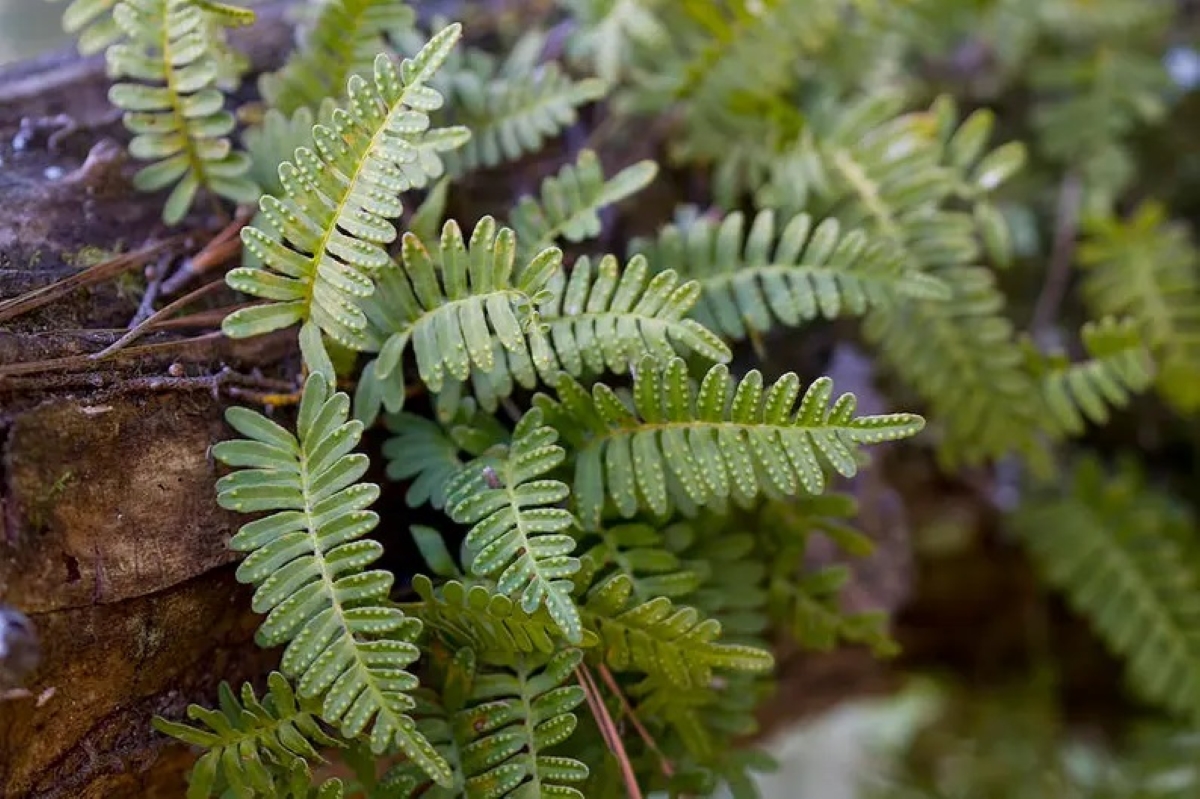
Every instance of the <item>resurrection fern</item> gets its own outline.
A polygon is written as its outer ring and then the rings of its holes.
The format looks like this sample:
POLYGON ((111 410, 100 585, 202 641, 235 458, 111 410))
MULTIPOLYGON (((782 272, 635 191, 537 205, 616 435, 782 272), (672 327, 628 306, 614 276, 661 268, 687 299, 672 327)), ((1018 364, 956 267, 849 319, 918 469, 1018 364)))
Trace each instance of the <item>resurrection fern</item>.
POLYGON ((452 479, 447 489, 447 513, 456 523, 473 525, 465 540, 471 574, 496 579, 496 591, 515 600, 526 614, 544 605, 569 642, 577 644, 582 642, 582 625, 571 593, 573 585, 569 578, 579 569, 579 560, 572 556, 576 543, 571 533, 579 524, 570 512, 556 506, 570 494, 565 483, 545 477, 564 462, 567 452, 557 444, 557 431, 542 424, 541 412, 534 408, 521 419, 503 458, 479 458, 452 479))
POLYGON ((659 169, 653 161, 641 161, 606 179, 598 158, 591 150, 583 150, 573 164, 565 165, 556 176, 548 177, 542 182, 538 197, 523 197, 512 212, 511 223, 516 232, 523 253, 537 252, 561 239, 574 243, 597 236, 601 229, 600 213, 605 207, 613 205, 638 192, 653 180, 659 169))
POLYGON ((1154 377, 1153 361, 1133 321, 1107 318, 1098 323, 1088 323, 1080 333, 1089 358, 1073 365, 1065 356, 1046 357, 1039 354, 1032 356, 1032 369, 1040 378, 1046 408, 1053 423, 1048 427, 1067 435, 1081 435, 1084 431, 1086 422, 1099 425, 1110 421, 1110 407, 1123 408, 1129 403, 1132 395, 1149 387, 1154 377))
POLYGON ((223 58, 223 42, 214 35, 214 24, 245 24, 254 17, 235 8, 189 0, 122 0, 113 8, 113 16, 126 38, 106 50, 110 77, 137 80, 114 84, 108 96, 113 104, 125 111, 124 124, 135 135, 128 148, 136 158, 155 162, 139 171, 133 180, 139 189, 152 191, 174 186, 163 208, 163 219, 170 225, 183 218, 201 187, 235 202, 252 202, 258 195, 258 189, 246 176, 250 159, 233 149, 228 137, 236 125, 232 114, 224 109, 224 98, 218 87, 223 58))
POLYGON ((372 80, 353 75, 348 82, 346 105, 332 112, 332 126, 317 125, 312 132, 313 150, 302 146, 279 170, 287 197, 262 196, 260 211, 270 220, 270 232, 247 226, 241 233, 245 247, 265 264, 265 268, 239 268, 228 273, 229 286, 270 302, 229 314, 222 325, 225 334, 238 339, 310 321, 338 344, 357 350, 367 347, 367 318, 357 303, 374 292, 373 276, 390 262, 384 247, 397 236, 391 221, 403 211, 398 195, 438 175, 438 164, 420 158, 424 142, 435 141, 434 151, 459 146, 468 134, 464 129, 429 131, 426 113, 440 106, 442 97, 425 85, 459 37, 462 29, 454 24, 435 36, 416 57, 397 66, 383 54, 377 58, 372 80))
POLYGON ((646 254, 657 270, 672 268, 699 281, 704 293, 694 313, 699 324, 735 341, 766 332, 778 325, 794 327, 819 317, 832 319, 844 314, 862 315, 872 306, 891 303, 902 297, 947 299, 948 291, 938 280, 908 267, 903 259, 879 244, 870 244, 860 230, 842 234, 838 220, 829 218, 816 225, 806 213, 793 216, 777 231, 774 212, 767 210, 757 214, 746 233, 744 215, 735 212, 719 222, 697 219, 685 227, 666 226, 646 254))
POLYGON ((247 438, 219 443, 212 452, 219 461, 241 469, 218 481, 218 500, 223 507, 246 513, 269 510, 270 515, 244 525, 229 545, 236 551, 248 553, 237 572, 238 580, 258 585, 253 601, 254 611, 268 614, 256 637, 262 646, 287 645, 281 662, 284 673, 297 680, 301 697, 322 697, 320 716, 350 738, 368 732, 373 752, 382 753, 397 745, 438 783, 449 779, 449 767, 415 729, 408 712, 414 705, 408 694, 418 682, 406 669, 420 654, 414 641, 421 624, 388 604, 387 597, 394 578, 388 571, 366 569, 382 555, 382 544, 363 537, 378 524, 378 515, 365 509, 380 495, 377 485, 358 482, 368 467, 367 456, 351 453, 362 435, 362 423, 348 420, 349 398, 343 393, 331 393, 323 375, 314 372, 306 383, 295 435, 257 413, 239 407, 228 410, 227 422, 247 438))
POLYGON ((1127 222, 1111 218, 1094 218, 1087 227, 1087 238, 1080 247, 1079 260, 1085 269, 1083 294, 1094 314, 1130 316, 1135 322, 1146 344, 1154 354, 1158 365, 1157 386, 1164 398, 1183 413, 1200 409, 1200 259, 1185 230, 1167 220, 1164 207, 1151 202, 1140 207, 1127 222))
POLYGON ((698 387, 690 381, 683 361, 677 358, 663 365, 647 357, 637 367, 630 403, 603 384, 595 384, 590 393, 566 374, 556 384, 557 401, 540 394, 535 401, 576 452, 573 494, 582 522, 589 528, 599 524, 608 505, 626 519, 643 510, 662 516, 677 508, 686 511, 710 505, 721 506, 730 498, 744 506, 761 495, 790 496, 823 492, 827 466, 848 477, 857 473, 856 447, 909 437, 922 429, 923 419, 911 414, 854 417, 855 397, 845 393, 830 405, 834 390, 829 378, 818 379, 800 396, 800 379, 791 372, 764 390, 762 374, 755 370, 736 382, 723 364, 710 368, 698 387))
POLYGON ((342 742, 327 733, 316 718, 316 710, 303 700, 297 698, 286 678, 276 671, 268 677, 268 693, 260 700, 250 684, 243 684, 239 700, 227 683, 221 683, 219 710, 210 710, 193 704, 188 709, 189 718, 203 726, 194 726, 155 718, 154 725, 159 731, 205 750, 191 772, 188 799, 226 795, 226 790, 237 796, 258 795, 307 797, 311 782, 310 764, 325 762, 317 748, 343 746, 342 742))
POLYGON ((386 50, 386 41, 400 36, 411 29, 416 16, 405 0, 329 0, 322 4, 303 41, 291 54, 287 62, 276 72, 263 74, 259 80, 259 92, 270 106, 288 117, 303 107, 314 113, 326 99, 341 100, 349 78, 357 74, 368 78, 372 72, 377 55, 386 50))
POLYGON ((1061 495, 1038 498, 1019 509, 1012 523, 1050 583, 1064 592, 1074 609, 1087 619, 1112 650, 1125 658, 1131 683, 1145 698, 1192 719, 1200 718, 1200 580, 1189 542, 1195 530, 1193 517, 1170 496, 1149 485, 1137 465, 1127 460, 1110 476, 1095 458, 1083 458, 1061 495))
MULTIPOLYGON (((62 26, 64 31, 77 37, 77 44, 80 54, 91 55, 99 52, 122 38, 122 31, 113 16, 113 10, 120 0, 69 0, 62 15, 62 26)), ((60 2, 60 0, 49 0, 49 2, 60 2)))
POLYGON ((539 63, 546 41, 546 35, 535 31, 526 34, 514 44, 508 56, 502 59, 478 48, 467 48, 456 52, 433 84, 447 97, 448 120, 471 129, 472 137, 465 147, 450 156, 451 172, 456 175, 518 159, 541 148, 547 140, 577 122, 577 108, 601 97, 607 88, 603 82, 593 78, 573 80, 555 62, 539 63))

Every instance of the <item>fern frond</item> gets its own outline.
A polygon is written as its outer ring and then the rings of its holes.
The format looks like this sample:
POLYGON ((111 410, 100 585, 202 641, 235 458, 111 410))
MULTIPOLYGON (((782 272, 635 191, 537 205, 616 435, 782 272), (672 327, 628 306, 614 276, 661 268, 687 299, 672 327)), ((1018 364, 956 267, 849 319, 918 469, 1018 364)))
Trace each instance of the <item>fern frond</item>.
POLYGON ((322 5, 305 38, 291 53, 286 63, 276 72, 263 74, 259 80, 259 91, 269 105, 289 117, 301 107, 314 112, 328 98, 340 101, 352 75, 370 76, 378 54, 387 51, 386 40, 410 29, 416 15, 404 0, 330 0, 322 5))
POLYGON ((701 575, 686 566, 679 556, 668 548, 664 531, 643 522, 602 527, 591 532, 595 540, 581 557, 581 576, 577 581, 589 585, 597 581, 595 575, 602 575, 601 579, 615 572, 624 575, 631 581, 633 597, 639 601, 646 601, 656 596, 662 596, 674 600, 691 595, 699 588, 702 580, 701 575))
POLYGON ((219 505, 244 513, 270 511, 270 515, 244 525, 229 543, 234 550, 249 553, 236 572, 240 581, 257 585, 252 608, 268 615, 256 638, 265 648, 287 643, 282 662, 284 673, 297 679, 301 697, 322 697, 321 718, 337 726, 348 739, 367 732, 377 754, 397 744, 439 783, 449 778, 448 766, 414 729, 409 692, 418 681, 404 669, 420 655, 413 642, 421 623, 387 604, 393 576, 385 570, 366 570, 383 553, 381 544, 363 537, 379 522, 376 514, 365 509, 380 495, 377 485, 358 482, 369 466, 366 455, 352 453, 364 430, 360 422, 348 421, 349 397, 331 392, 321 373, 313 373, 305 383, 296 436, 259 414, 237 406, 227 411, 227 422, 247 438, 216 444, 213 457, 228 465, 242 468, 217 482, 219 505))
POLYGON ((622 374, 648 354, 661 361, 669 360, 679 352, 698 355, 710 361, 727 362, 732 356, 726 344, 708 328, 694 320, 684 318, 702 295, 700 285, 694 281, 683 281, 669 268, 651 276, 646 258, 635 255, 622 270, 614 256, 607 255, 594 266, 586 255, 575 262, 568 279, 556 273, 547 286, 549 297, 538 307, 560 369, 574 376, 607 371, 622 374))
POLYGON ((465 453, 473 458, 481 456, 494 446, 507 442, 511 436, 492 415, 479 412, 467 401, 460 410, 459 417, 447 425, 407 412, 389 415, 385 420, 392 437, 383 445, 382 453, 388 461, 387 474, 390 479, 402 481, 414 478, 406 495, 408 507, 418 507, 427 503, 439 510, 444 507, 450 482, 467 464, 459 455, 465 453))
POLYGON ((582 627, 572 593, 571 576, 579 570, 579 560, 572 555, 577 545, 571 533, 579 524, 569 511, 556 506, 568 497, 567 484, 545 477, 565 461, 567 452, 557 444, 558 434, 553 428, 543 425, 541 412, 532 408, 518 423, 506 453, 501 458, 479 458, 456 476, 447 490, 447 513, 456 523, 472 525, 466 540, 470 571, 477 576, 496 578, 498 592, 518 601, 523 611, 530 614, 543 604, 568 640, 576 645, 582 641, 582 627))
POLYGON ((1169 496, 1149 485, 1131 460, 1109 476, 1097 460, 1089 458, 1079 463, 1065 493, 1026 502, 1013 518, 1013 525, 1048 581, 1064 592, 1074 609, 1086 618, 1111 649, 1124 658, 1132 684, 1145 698, 1192 719, 1200 718, 1200 586, 1194 561, 1188 559, 1179 542, 1192 536, 1195 520, 1169 496))
POLYGON ((764 674, 773 668, 774 660, 769 652, 761 648, 720 642, 722 632, 720 623, 712 619, 704 619, 695 608, 676 606, 667 597, 658 597, 634 605, 632 580, 622 574, 615 574, 591 590, 582 611, 585 622, 601 639, 600 653, 605 663, 616 672, 635 671, 664 680, 681 689, 711 686, 715 670, 764 674))
POLYGON ((222 795, 230 789, 237 795, 307 796, 311 779, 310 764, 325 762, 317 748, 341 746, 342 742, 327 733, 315 717, 314 709, 296 697, 291 686, 282 674, 274 672, 268 677, 268 693, 260 700, 249 682, 242 686, 239 700, 227 683, 221 682, 219 710, 211 710, 195 705, 188 706, 188 716, 197 726, 174 722, 156 716, 152 721, 155 729, 188 744, 205 749, 191 772, 188 799, 222 795))
POLYGON ((1141 206, 1127 222, 1112 218, 1097 218, 1085 223, 1086 237, 1079 250, 1079 262, 1086 269, 1082 293, 1094 315, 1128 316, 1136 321, 1144 341, 1154 354, 1158 365, 1157 387, 1165 399, 1183 413, 1200 408, 1200 260, 1185 228, 1168 220, 1165 208, 1152 202, 1141 206))
POLYGON ((545 34, 534 31, 521 37, 504 60, 480 49, 463 50, 459 58, 450 60, 435 86, 445 94, 451 121, 471 129, 472 140, 449 159, 451 173, 456 175, 518 159, 542 148, 547 140, 574 124, 577 119, 577 108, 600 98, 607 91, 604 82, 593 78, 574 80, 555 63, 539 63, 546 39, 545 34))
POLYGON ((540 394, 534 401, 576 450, 573 496, 581 519, 589 530, 599 524, 609 499, 620 516, 630 518, 642 509, 664 516, 675 506, 684 510, 724 503, 729 497, 744 505, 761 495, 784 496, 821 492, 825 486, 824 463, 847 477, 857 473, 856 447, 911 436, 923 427, 923 419, 909 413, 854 418, 855 397, 845 393, 831 405, 833 382, 823 377, 810 385, 797 407, 800 379, 790 372, 764 391, 762 375, 754 370, 737 383, 723 364, 710 368, 697 390, 680 358, 663 365, 647 358, 637 367, 630 404, 602 383, 594 386, 590 394, 566 374, 557 381, 557 401, 540 394))
MULTIPOLYGON (((412 611, 426 626, 453 647, 469 647, 478 653, 483 662, 499 665, 512 665, 514 657, 521 654, 550 655, 568 643, 564 634, 542 604, 532 612, 525 611, 518 602, 481 584, 468 585, 458 580, 448 580, 435 586, 424 574, 413 577, 413 587, 422 603, 412 611)), ((592 631, 584 631, 581 640, 583 646, 594 646, 598 642, 592 631)))
POLYGON ((656 15, 656 6, 662 5, 660 0, 560 0, 577 26, 568 40, 567 53, 573 60, 589 62, 598 76, 608 84, 615 84, 633 61, 633 53, 637 47, 647 48, 662 43, 667 36, 668 30, 656 15))
POLYGON ((1143 344, 1135 321, 1108 317, 1098 322, 1090 322, 1081 330, 1081 338, 1089 360, 1072 364, 1065 356, 1049 357, 1039 354, 1033 355, 1031 367, 1040 380, 1045 404, 1052 422, 1047 426, 1058 435, 1081 435, 1087 422, 1102 424, 1110 419, 1110 407, 1123 408, 1129 403, 1132 395, 1149 387, 1154 378, 1154 366, 1151 354, 1143 344))
POLYGON ((448 384, 462 383, 476 375, 515 378, 524 385, 536 385, 538 371, 549 369, 554 359, 538 318, 536 304, 548 280, 561 266, 561 251, 549 247, 516 270, 516 240, 510 228, 497 228, 492 217, 484 217, 476 226, 467 244, 456 221, 446 222, 436 251, 432 252, 411 232, 403 235, 402 264, 390 264, 380 276, 378 294, 364 305, 364 319, 370 319, 372 339, 383 342, 378 356, 364 372, 355 409, 360 418, 372 418, 381 403, 390 413, 402 409, 406 395, 402 358, 411 345, 422 382, 433 392, 440 392, 448 384))
POLYGON ((124 125, 135 135, 128 148, 135 157, 154 162, 140 170, 133 181, 139 190, 152 191, 174 186, 163 208, 163 220, 172 225, 183 218, 201 187, 235 202, 254 202, 260 191, 246 176, 250 160, 242 153, 233 151, 228 137, 236 125, 232 114, 223 109, 224 99, 217 86, 223 55, 214 22, 244 24, 244 17, 231 13, 220 16, 191 0, 122 0, 113 8, 113 17, 127 39, 108 48, 106 55, 110 77, 138 80, 113 84, 108 95, 111 102, 124 111, 124 125))
MULTIPOLYGON (((436 168, 420 160, 420 144, 429 138, 427 112, 440 106, 442 97, 425 85, 462 33, 455 24, 437 34, 414 59, 402 62, 398 68, 382 53, 376 60, 373 80, 354 75, 349 79, 347 105, 334 111, 332 127, 317 125, 313 130, 314 151, 302 147, 279 170, 288 196, 284 199, 264 195, 259 204, 276 234, 246 226, 241 233, 244 245, 268 267, 231 270, 226 281, 236 289, 270 301, 266 304, 237 311, 225 318, 222 330, 232 338, 248 337, 310 320, 337 343, 356 350, 367 346, 367 318, 357 303, 374 292, 373 276, 390 262, 383 246, 395 239, 396 231, 390 221, 403 211, 397 194, 422 184, 422 178, 436 177, 436 168), (402 169, 406 164, 420 169, 402 169)), ((467 132, 448 129, 437 132, 438 149, 460 145, 467 132)))
POLYGON ((463 796, 473 799, 530 799, 534 797, 584 797, 572 784, 586 781, 589 767, 574 758, 551 755, 546 751, 570 739, 579 722, 572 711, 585 700, 582 687, 566 684, 583 658, 578 649, 564 649, 548 659, 517 656, 511 669, 475 671, 470 649, 457 652, 442 697, 431 697, 421 724, 458 766, 453 793, 426 787, 424 779, 408 765, 403 763, 386 775, 382 784, 385 797, 435 799, 463 796))
POLYGON ((774 211, 766 210, 756 215, 747 234, 742 213, 731 213, 720 222, 699 219, 686 227, 666 226, 645 253, 656 270, 671 268, 700 282, 704 294, 693 315, 703 326, 733 340, 744 340, 749 334, 766 332, 778 324, 794 327, 819 317, 832 319, 845 314, 862 315, 872 306, 894 303, 897 298, 948 299, 948 289, 932 276, 907 268, 904 259, 871 242, 860 230, 843 233, 837 219, 829 218, 816 225, 806 213, 793 216, 777 230, 774 211))
MULTIPOLYGON (((119 0, 70 0, 62 15, 62 27, 65 32, 76 36, 78 50, 83 55, 93 55, 116 43, 123 37, 123 33, 113 16, 113 11, 119 0)), ((59 0, 49 0, 49 2, 59 2, 59 0)))
POLYGON ((607 180, 597 156, 590 150, 582 150, 574 163, 564 165, 557 175, 546 178, 541 184, 538 198, 527 196, 522 198, 513 211, 511 220, 523 253, 533 253, 552 245, 560 239, 575 243, 597 236, 601 230, 600 211, 623 200, 641 190, 654 179, 658 168, 654 162, 645 160, 629 166, 607 180))

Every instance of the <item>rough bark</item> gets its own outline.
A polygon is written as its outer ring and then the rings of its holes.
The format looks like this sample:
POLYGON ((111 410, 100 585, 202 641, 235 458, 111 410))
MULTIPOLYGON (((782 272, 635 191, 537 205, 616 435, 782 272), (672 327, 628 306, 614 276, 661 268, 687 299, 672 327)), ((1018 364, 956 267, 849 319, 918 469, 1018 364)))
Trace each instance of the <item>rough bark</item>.
MULTIPOLYGON (((0 599, 31 616, 42 644, 42 662, 25 695, 0 700, 0 797, 181 796, 188 753, 152 731, 148 722, 156 712, 178 716, 189 701, 212 703, 218 681, 257 678, 270 666, 273 655, 251 644, 256 621, 248 610, 248 593, 235 582, 225 544, 237 521, 213 503, 215 471, 208 449, 223 433, 221 415, 225 399, 213 395, 203 377, 226 367, 245 369, 277 363, 291 348, 285 336, 239 345, 192 331, 154 332, 118 356, 91 363, 86 358, 122 336, 138 308, 140 268, 71 292, 36 310, 0 321, 0 599)), ((121 157, 124 134, 107 101, 103 62, 67 53, 0 71, 0 303, 82 272, 87 265, 117 252, 132 252, 175 235, 158 222, 162 198, 137 194, 128 181, 134 167, 121 157)), ((262 22, 240 40, 259 66, 275 63, 291 39, 278 8, 268 6, 262 22)), ((197 216, 184 226, 201 234, 213 224, 197 216)))

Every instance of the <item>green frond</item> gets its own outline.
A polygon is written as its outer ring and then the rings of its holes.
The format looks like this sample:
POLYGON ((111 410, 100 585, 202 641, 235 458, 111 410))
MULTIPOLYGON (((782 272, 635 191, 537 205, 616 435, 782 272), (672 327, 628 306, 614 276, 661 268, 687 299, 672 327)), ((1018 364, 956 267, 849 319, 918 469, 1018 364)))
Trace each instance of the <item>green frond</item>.
POLYGON ((125 35, 125 40, 109 47, 106 54, 109 74, 114 79, 128 78, 138 82, 119 82, 110 87, 109 100, 124 111, 125 127, 135 135, 128 148, 134 157, 153 162, 139 171, 134 180, 136 187, 147 192, 174 186, 164 206, 163 220, 172 225, 183 218, 201 187, 234 202, 254 202, 260 191, 246 176, 250 161, 243 153, 233 151, 229 136, 236 124, 232 114, 224 109, 224 98, 218 86, 223 64, 228 58, 217 30, 219 25, 243 24, 242 17, 231 13, 221 17, 192 0, 122 0, 113 8, 113 17, 125 35))
MULTIPOLYGON (((521 655, 549 655, 561 649, 567 642, 562 631, 542 604, 529 613, 518 602, 481 584, 467 585, 458 580, 448 580, 436 586, 423 574, 413 577, 413 587, 422 603, 412 611, 427 627, 454 648, 469 647, 478 653, 483 662, 498 665, 512 665, 514 657, 521 655)), ((598 642, 592 631, 583 631, 582 645, 589 648, 598 642)))
POLYGON ((1200 717, 1200 584, 1194 562, 1179 543, 1192 537, 1196 522, 1181 505, 1149 484, 1131 460, 1110 476, 1096 459, 1088 458, 1079 463, 1062 495, 1034 498, 1024 504, 1013 517, 1013 525, 1047 579, 1054 586, 1063 591, 1075 610, 1087 619, 1106 644, 1125 660, 1132 685, 1146 698, 1193 720, 1200 717))
POLYGON ((679 555, 669 549, 664 531, 643 522, 603 527, 591 532, 592 544, 581 557, 581 576, 577 581, 589 585, 614 573, 622 574, 630 580, 633 597, 638 601, 646 601, 658 595, 674 600, 691 595, 699 588, 702 580, 701 575, 687 567, 679 555))
POLYGON ((574 80, 554 62, 539 63, 546 37, 542 32, 532 31, 520 37, 504 60, 480 49, 467 49, 448 63, 435 86, 446 95, 450 120, 471 130, 472 138, 465 147, 450 157, 450 172, 456 175, 518 159, 541 149, 549 139, 577 122, 577 108, 602 97, 607 89, 603 82, 593 78, 574 80))
POLYGON ((568 40, 568 56, 576 61, 590 63, 595 73, 608 84, 615 84, 633 61, 633 54, 637 48, 649 48, 662 43, 668 35, 668 30, 656 15, 656 6, 661 5, 661 0, 560 0, 560 4, 566 7, 577 27, 568 40))
POLYGON ((662 229, 656 241, 645 252, 656 271, 671 268, 700 282, 704 292, 693 314, 703 326, 735 341, 756 333, 763 333, 778 325, 794 327, 819 317, 832 319, 845 314, 862 315, 871 307, 893 303, 899 298, 948 299, 949 291, 937 279, 907 267, 904 258, 869 240, 860 230, 843 233, 837 220, 831 217, 817 224, 806 213, 793 216, 777 229, 775 212, 766 209, 755 216, 747 233, 743 214, 733 212, 720 221, 698 219, 684 229, 672 224, 662 229))
POLYGON ((607 255, 594 266, 586 255, 573 264, 569 278, 555 273, 547 287, 548 295, 539 308, 559 370, 575 376, 606 372, 625 373, 646 354, 665 362, 679 353, 699 355, 709 361, 726 362, 732 357, 727 345, 706 326, 686 317, 701 296, 701 286, 695 281, 684 281, 670 268, 652 275, 645 257, 634 255, 622 270, 616 257, 607 255))
MULTIPOLYGON (((94 55, 120 40, 123 35, 121 28, 113 17, 113 11, 119 0, 69 0, 62 17, 62 27, 66 33, 76 36, 78 50, 83 55, 94 55)), ((49 2, 58 2, 61 0, 49 0, 49 2)))
POLYGON ((388 462, 387 477, 399 481, 412 480, 405 498, 409 507, 418 507, 427 503, 439 510, 444 507, 450 481, 467 465, 461 454, 478 457, 496 445, 507 443, 510 436, 492 415, 476 411, 469 400, 464 402, 458 417, 448 425, 406 412, 388 415, 384 421, 392 435, 383 446, 382 453, 388 462))
POLYGON ((565 483, 545 477, 564 463, 567 451, 557 445, 558 435, 553 428, 543 425, 541 412, 533 408, 519 421, 506 452, 498 458, 486 457, 477 459, 455 476, 447 489, 447 514, 458 524, 472 525, 465 542, 471 574, 497 579, 497 591, 517 601, 526 614, 544 606, 569 642, 576 644, 582 642, 582 626, 572 594, 572 577, 579 569, 579 560, 572 555, 577 545, 572 533, 579 525, 572 513, 557 506, 570 494, 565 483))
POLYGON ((291 686, 282 674, 274 671, 268 679, 268 693, 260 700, 249 682, 242 686, 239 700, 227 683, 221 682, 219 710, 211 710, 195 705, 188 706, 188 716, 196 726, 155 717, 152 724, 158 731, 205 750, 192 769, 187 799, 226 795, 227 790, 235 796, 266 795, 284 797, 307 797, 311 779, 310 764, 324 762, 318 748, 341 746, 341 742, 327 733, 316 718, 315 709, 296 697, 291 686))
POLYGON ((457 673, 448 678, 442 697, 429 700, 422 725, 458 767, 453 791, 430 786, 407 764, 401 764, 384 776, 382 799, 446 799, 463 796, 473 799, 532 799, 536 797, 570 797, 582 799, 583 794, 571 785, 588 779, 589 767, 574 758, 548 754, 549 750, 569 740, 579 722, 572 711, 585 701, 584 690, 577 685, 565 685, 583 658, 578 649, 564 649, 547 660, 518 656, 510 670, 475 670, 470 650, 460 650, 451 667, 457 673))
POLYGON ((263 74, 259 80, 259 92, 269 105, 289 117, 301 107, 314 112, 328 98, 341 101, 349 79, 354 75, 370 77, 377 55, 387 51, 387 40, 409 30, 415 20, 415 13, 404 0, 329 0, 322 4, 303 41, 292 51, 288 60, 277 72, 263 74))
MULTIPOLYGON (((437 249, 431 252, 413 233, 404 234, 401 264, 389 263, 379 276, 379 291, 364 306, 364 319, 370 319, 372 339, 383 342, 377 358, 367 367, 360 382, 356 413, 361 418, 372 418, 381 403, 390 412, 398 412, 404 405, 406 391, 402 359, 411 345, 422 381, 433 393, 474 378, 478 387, 513 378, 526 387, 536 386, 538 372, 548 369, 554 363, 549 343, 538 318, 536 305, 550 276, 561 268, 561 252, 555 248, 545 249, 517 270, 517 246, 512 229, 497 227, 492 217, 484 217, 476 226, 467 244, 456 221, 446 222, 437 249)), ((494 409, 494 394, 482 389, 478 392, 485 411, 494 409)))
POLYGON ((234 312, 225 318, 222 330, 230 337, 243 338, 311 320, 322 332, 343 346, 358 350, 367 347, 367 318, 358 303, 374 292, 374 276, 391 261, 383 247, 397 236, 391 221, 403 212, 398 195, 440 174, 440 164, 423 144, 436 140, 434 151, 460 145, 467 132, 451 129, 429 132, 427 112, 439 107, 443 98, 426 85, 462 32, 456 24, 436 35, 418 56, 397 66, 384 54, 376 59, 373 80, 354 75, 348 81, 346 105, 333 111, 333 126, 316 125, 311 133, 315 151, 302 147, 279 170, 287 197, 263 196, 260 201, 261 212, 270 219, 272 232, 248 226, 242 230, 242 242, 266 267, 233 269, 226 278, 231 287, 270 302, 234 312))
POLYGON ((564 165, 557 175, 546 178, 541 184, 538 198, 527 196, 522 198, 513 211, 511 220, 523 253, 534 253, 554 244, 561 239, 575 243, 597 236, 601 230, 600 211, 640 191, 655 178, 658 167, 653 161, 645 160, 629 166, 607 180, 597 156, 590 150, 582 150, 574 163, 564 165))
POLYGON ((713 619, 704 619, 695 608, 674 605, 667 597, 657 597, 638 604, 632 597, 632 581, 624 574, 615 574, 591 590, 582 611, 585 624, 597 634, 601 641, 600 653, 606 665, 618 672, 635 671, 663 680, 680 689, 710 687, 716 671, 730 672, 767 673, 775 666, 772 655, 762 648, 721 642, 721 624, 713 619))
POLYGON ((369 467, 366 455, 352 453, 362 434, 362 423, 348 420, 349 399, 344 393, 332 393, 321 373, 313 373, 305 383, 296 436, 260 414, 236 406, 227 412, 228 423, 247 438, 219 443, 212 450, 217 460, 240 469, 217 482, 219 505, 245 514, 269 511, 269 515, 244 525, 229 543, 234 550, 249 553, 236 572, 239 581, 257 585, 252 608, 267 616, 256 638, 264 648, 287 643, 282 660, 282 671, 297 680, 301 697, 322 697, 320 718, 339 727, 345 738, 368 734, 375 753, 387 751, 396 743, 438 782, 449 779, 448 767, 417 732, 407 712, 414 705, 408 695, 418 680, 405 670, 420 654, 413 642, 422 625, 387 603, 394 576, 384 570, 367 568, 382 555, 382 544, 363 537, 377 525, 378 515, 365 509, 380 495, 377 485, 358 482, 369 467))
POLYGON ((854 417, 855 397, 846 393, 830 405, 834 389, 828 377, 815 380, 800 399, 800 379, 790 372, 764 391, 762 375, 754 370, 736 382, 723 364, 711 367, 698 388, 691 382, 681 358, 662 365, 647 357, 637 368, 630 403, 604 384, 595 384, 590 394, 566 374, 557 381, 557 401, 541 395, 534 400, 576 451, 573 495, 581 519, 589 530, 599 525, 609 500, 619 515, 629 519, 642 509, 663 517, 675 506, 683 510, 722 505, 730 498, 743 505, 762 495, 787 497, 824 490, 826 464, 847 477, 858 472, 857 447, 911 436, 923 428, 923 419, 911 414, 854 417))
MULTIPOLYGON (((326 100, 316 114, 307 107, 300 108, 290 115, 286 115, 274 108, 267 109, 260 123, 246 130, 243 136, 243 142, 251 163, 249 175, 265 193, 281 197, 287 193, 279 173, 279 166, 294 155, 296 149, 311 144, 313 127, 318 123, 327 127, 332 124, 333 111, 337 105, 331 100, 326 100)), ((261 228, 269 223, 268 217, 259 213, 253 223, 261 228)))
POLYGON ((1080 332, 1088 360, 1072 364, 1066 356, 1049 357, 1035 352, 1031 357, 1034 374, 1040 379, 1044 401, 1052 422, 1047 426, 1058 435, 1080 435, 1084 432, 1086 423, 1103 424, 1110 419, 1110 407, 1123 408, 1130 402, 1132 395, 1149 387, 1154 379, 1154 364, 1150 353, 1142 342, 1136 323, 1130 319, 1120 320, 1108 317, 1098 322, 1088 322, 1080 332))
POLYGON ((1200 408, 1200 260, 1184 226, 1168 221, 1165 208, 1155 203, 1144 204, 1126 222, 1113 218, 1096 218, 1085 223, 1085 239, 1079 249, 1079 264, 1085 269, 1083 294, 1094 316, 1127 316, 1135 320, 1146 346, 1153 352, 1158 365, 1157 388, 1164 398, 1179 411, 1186 413, 1200 408))

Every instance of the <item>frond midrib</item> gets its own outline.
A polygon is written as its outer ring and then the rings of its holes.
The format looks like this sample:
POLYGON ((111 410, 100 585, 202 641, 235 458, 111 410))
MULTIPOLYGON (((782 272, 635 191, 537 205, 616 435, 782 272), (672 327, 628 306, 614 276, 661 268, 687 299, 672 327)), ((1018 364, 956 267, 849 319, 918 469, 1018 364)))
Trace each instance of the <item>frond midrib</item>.
MULTIPOLYGON (((173 62, 170 32, 172 18, 175 11, 173 0, 161 0, 163 8, 160 42, 163 62, 166 67, 164 77, 166 86, 171 98, 171 113, 176 129, 182 134, 184 148, 188 161, 190 173, 194 175, 200 185, 208 185, 208 177, 204 162, 200 157, 186 119, 182 112, 181 94, 176 87, 176 66, 173 62)), ((204 58, 207 53, 207 48, 199 57, 204 58)), ((196 13, 203 14, 203 10, 197 8, 196 13)))

